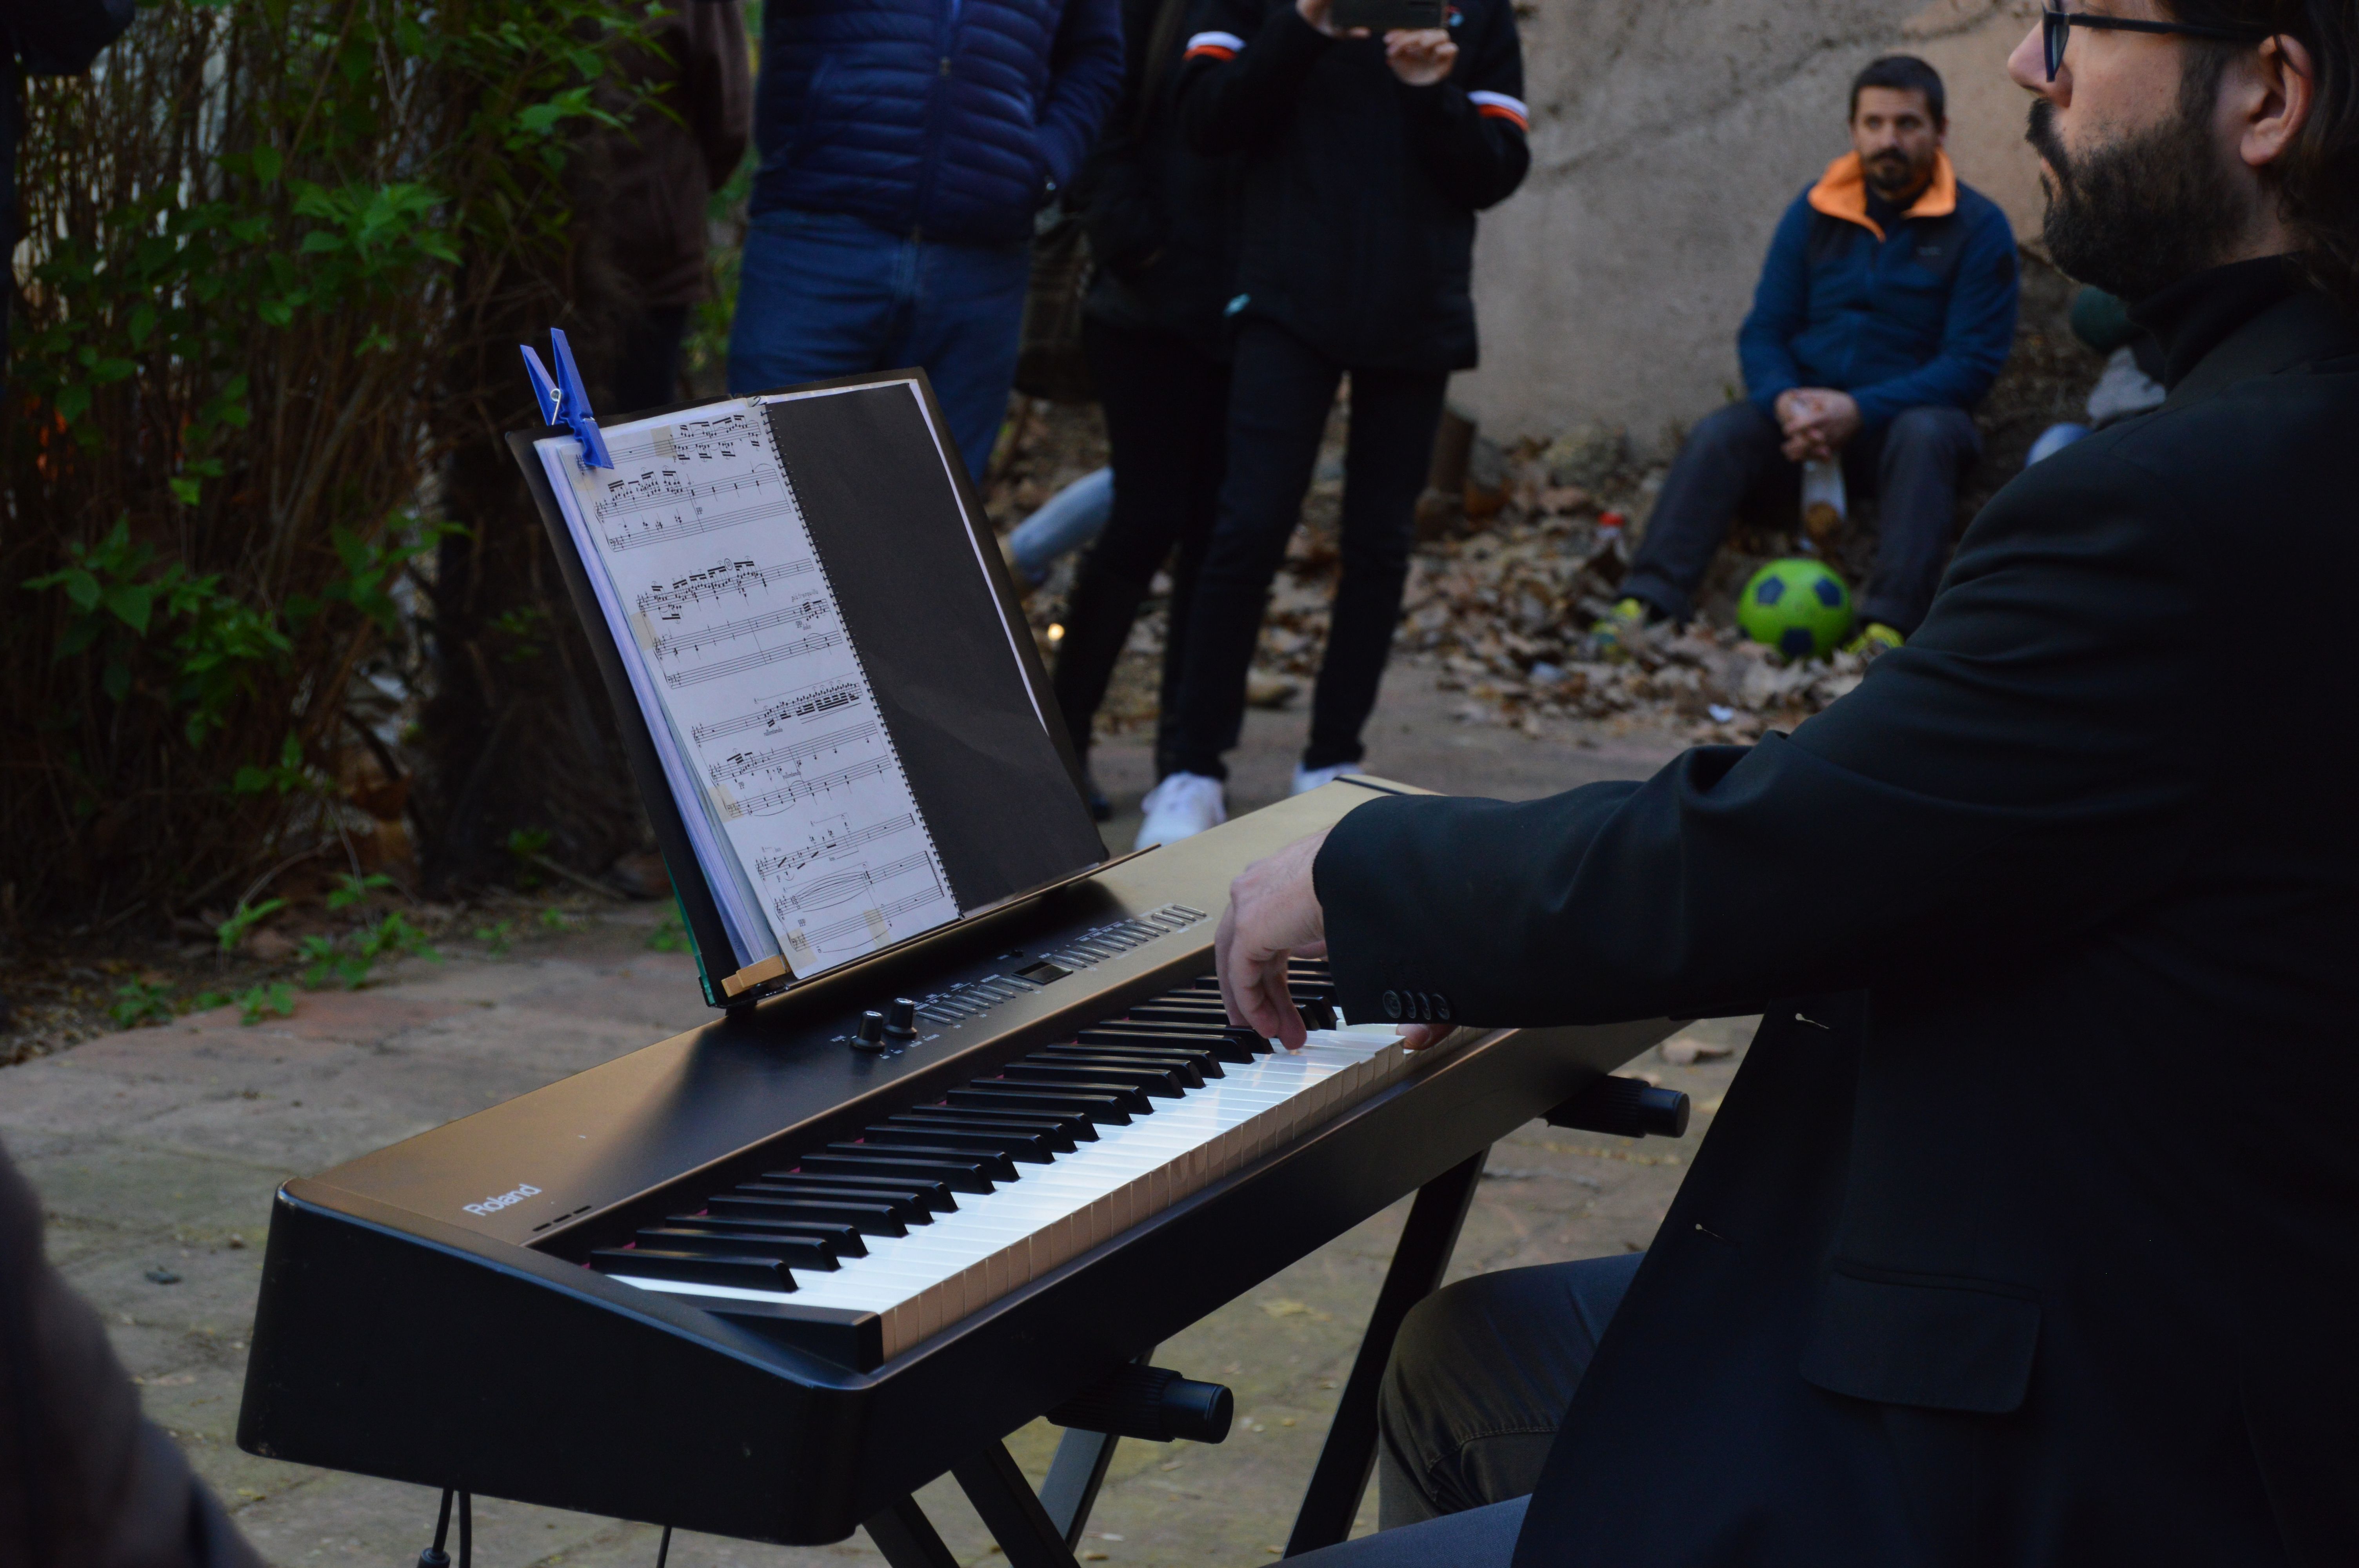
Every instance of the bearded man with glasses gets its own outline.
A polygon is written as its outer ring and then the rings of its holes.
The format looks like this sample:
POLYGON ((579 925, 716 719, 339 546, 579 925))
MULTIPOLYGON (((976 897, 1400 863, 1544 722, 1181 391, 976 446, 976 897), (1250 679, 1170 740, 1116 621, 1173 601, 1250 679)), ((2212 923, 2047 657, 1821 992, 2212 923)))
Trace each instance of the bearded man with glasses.
POLYGON ((2351 0, 2109 0, 2043 17, 2008 62, 2032 103, 2052 256, 2071 276, 2122 296, 2165 351, 2168 401, 2040 462, 1997 494, 1967 531, 1920 632, 1796 734, 1690 752, 1647 783, 1595 785, 1523 806, 1423 796, 1379 799, 1241 876, 1219 935, 1222 983, 1236 1018, 1297 1040, 1283 958, 1324 945, 1350 1016, 1399 1015, 1407 995, 1462 1023, 1534 1025, 1761 1011, 1765 1021, 1667 1219, 1635 1273, 1620 1259, 1478 1275, 1430 1298, 1404 1328, 1384 1392, 1386 1513, 1439 1515, 1321 1553, 1339 1568, 1820 1565, 2353 1564, 2359 1554, 2359 1144, 2342 1119, 2359 1099, 2359 815, 2350 805, 2359 742, 2337 717, 2359 665, 2347 622, 2359 543, 2359 12, 2351 0))

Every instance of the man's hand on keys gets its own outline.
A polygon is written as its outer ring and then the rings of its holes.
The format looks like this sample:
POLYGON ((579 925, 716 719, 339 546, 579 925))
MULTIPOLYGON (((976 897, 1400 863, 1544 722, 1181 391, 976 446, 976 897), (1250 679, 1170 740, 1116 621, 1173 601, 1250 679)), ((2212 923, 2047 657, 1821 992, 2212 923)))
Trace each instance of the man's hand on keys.
MULTIPOLYGON (((1307 1031, 1288 989, 1288 960, 1293 957, 1314 957, 1325 955, 1324 917, 1313 881, 1313 864, 1328 833, 1323 829, 1248 866, 1234 881, 1216 936, 1216 962, 1222 994, 1230 1020, 1294 1050, 1304 1044, 1307 1031)), ((1413 1023, 1400 1028, 1404 1044, 1412 1051, 1428 1045, 1443 1031, 1413 1023)))

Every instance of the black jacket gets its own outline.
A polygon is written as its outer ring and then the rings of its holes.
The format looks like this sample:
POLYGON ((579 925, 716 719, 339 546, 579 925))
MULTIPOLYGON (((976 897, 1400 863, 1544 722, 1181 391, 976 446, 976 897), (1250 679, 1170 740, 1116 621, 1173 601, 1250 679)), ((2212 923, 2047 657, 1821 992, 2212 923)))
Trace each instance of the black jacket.
POLYGON ((2347 626, 2359 549, 2351 441, 2359 426, 2359 326, 2267 262, 2212 274, 2159 316, 2178 384, 2162 409, 2111 427, 2019 476, 1973 523, 1921 631, 1793 736, 1689 752, 1645 784, 1596 785, 1529 805, 1408 797, 1364 806, 1337 827, 1315 868, 1343 1005, 1532 1024, 1767 1010, 1767 1020, 1570 1412, 1527 1520, 1516 1563, 1650 1568, 1694 1564, 2348 1564, 2359 1561, 2359 750, 2345 711, 2359 664, 2347 626))
POLYGON ((1512 0, 1455 0, 1447 9, 1460 54, 1450 78, 1430 87, 1404 86, 1386 65, 1381 39, 1329 39, 1303 21, 1289 0, 1203 0, 1188 52, 1183 114, 1190 138, 1201 153, 1245 155, 1237 312, 1270 318, 1343 364, 1439 372, 1473 367, 1478 340, 1469 284, 1476 212, 1511 195, 1529 168, 1520 50, 1512 0))
POLYGON ((1180 92, 1192 0, 1123 0, 1122 16, 1125 58, 1122 96, 1108 119, 1104 135, 1083 171, 1076 189, 1097 271, 1087 304, 1088 313, 1119 326, 1175 333, 1217 351, 1227 302, 1234 294, 1235 210, 1242 162, 1238 157, 1206 157, 1188 144, 1180 124, 1180 92))

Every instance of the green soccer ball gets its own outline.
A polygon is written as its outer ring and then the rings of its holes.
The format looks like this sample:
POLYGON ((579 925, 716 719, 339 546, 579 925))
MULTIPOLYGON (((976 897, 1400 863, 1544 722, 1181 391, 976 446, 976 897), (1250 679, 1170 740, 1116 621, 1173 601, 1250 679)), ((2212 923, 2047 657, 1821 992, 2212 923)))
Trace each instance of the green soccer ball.
POLYGON ((1765 565, 1747 581, 1738 599, 1738 623, 1748 637, 1775 648, 1788 662, 1830 654, 1848 634, 1854 618, 1850 595, 1843 579, 1819 559, 1786 557, 1765 565))

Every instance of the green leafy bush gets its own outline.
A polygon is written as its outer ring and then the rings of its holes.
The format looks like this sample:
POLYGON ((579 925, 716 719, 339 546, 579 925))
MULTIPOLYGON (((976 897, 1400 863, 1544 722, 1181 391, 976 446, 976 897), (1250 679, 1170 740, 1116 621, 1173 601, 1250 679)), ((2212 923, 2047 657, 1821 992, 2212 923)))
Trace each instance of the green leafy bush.
POLYGON ((251 988, 235 999, 241 1009, 241 1023, 251 1027, 260 1022, 266 1011, 275 1012, 281 1016, 291 1016, 295 1009, 295 994, 292 987, 285 982, 266 982, 251 988))
POLYGON ((221 953, 233 954, 259 922, 287 904, 284 898, 270 898, 256 905, 240 904, 229 916, 216 926, 216 935, 221 953))
POLYGON ((117 1025, 128 1028, 142 1024, 168 1022, 175 1015, 172 987, 168 983, 135 979, 117 988, 114 1000, 107 1010, 117 1025))
POLYGON ((0 852, 20 911, 101 920, 142 901, 184 906, 338 830, 337 762, 358 677, 418 665, 423 564, 452 530, 420 506, 454 451, 482 447, 494 434, 493 366, 513 380, 517 317, 560 322, 577 257, 567 161, 586 135, 616 122, 613 47, 637 33, 645 0, 443 0, 430 10, 378 0, 146 0, 132 27, 87 78, 29 80, 18 146, 21 210, 0 551, 0 852))

